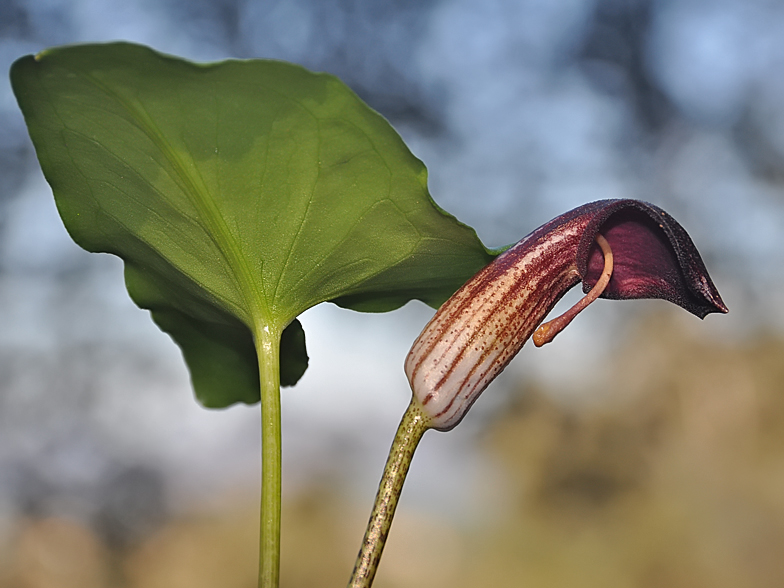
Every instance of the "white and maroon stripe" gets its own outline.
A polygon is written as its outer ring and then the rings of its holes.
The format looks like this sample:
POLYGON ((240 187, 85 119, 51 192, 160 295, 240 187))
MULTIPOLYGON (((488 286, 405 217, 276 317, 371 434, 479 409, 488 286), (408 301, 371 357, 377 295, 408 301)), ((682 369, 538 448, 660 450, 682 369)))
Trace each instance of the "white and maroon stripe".
POLYGON ((537 231, 502 254, 470 280, 440 308, 414 343, 405 362, 405 370, 415 398, 431 421, 429 426, 438 430, 448 430, 457 425, 482 391, 510 362, 546 315, 567 290, 580 281, 576 265, 575 253, 585 227, 586 218, 581 215, 545 232, 537 231))

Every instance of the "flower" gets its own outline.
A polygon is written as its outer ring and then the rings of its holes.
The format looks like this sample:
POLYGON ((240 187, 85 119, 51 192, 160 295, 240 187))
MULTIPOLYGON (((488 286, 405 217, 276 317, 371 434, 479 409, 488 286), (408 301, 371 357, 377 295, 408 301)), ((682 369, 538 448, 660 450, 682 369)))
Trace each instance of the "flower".
POLYGON ((666 212, 649 203, 625 199, 598 201, 581 206, 544 224, 507 250, 472 278, 442 305, 414 343, 405 361, 405 371, 410 383, 415 401, 430 420, 430 428, 447 431, 457 425, 484 389, 508 364, 533 333, 536 346, 546 344, 583 309, 598 297, 613 299, 660 298, 674 303, 701 318, 712 312, 726 313, 727 309, 711 280, 700 256, 687 232, 666 212), (587 296, 566 313, 536 329, 562 296, 581 280, 587 296))

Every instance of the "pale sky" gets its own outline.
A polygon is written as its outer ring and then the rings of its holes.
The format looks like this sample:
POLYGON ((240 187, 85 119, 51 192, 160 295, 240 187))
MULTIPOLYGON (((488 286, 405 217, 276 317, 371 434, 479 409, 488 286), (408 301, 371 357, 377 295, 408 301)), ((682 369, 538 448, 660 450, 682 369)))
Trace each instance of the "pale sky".
MULTIPOLYGON (((514 242, 550 218, 587 201, 613 197, 642 198, 667 209, 690 231, 732 313, 705 320, 705 336, 739 336, 760 328, 784 329, 780 290, 784 262, 784 5, 757 0, 586 1, 485 0, 397 1, 281 0, 277 1, 5 0, 0 7, 0 65, 6 72, 15 58, 57 44, 125 39, 195 60, 260 57, 290 60, 340 76, 392 122, 429 169, 431 192, 440 205, 474 228, 490 247, 514 242)), ((126 464, 144 463, 164 473, 172 492, 196 499, 237 482, 255 484, 258 478, 258 407, 206 412, 193 401, 178 350, 126 296, 118 260, 82 252, 65 233, 35 159, 6 76, 0 85, 0 471, 43 477, 57 509, 90 510, 79 493, 126 464)), ((355 480, 357 494, 372 495, 391 437, 410 394, 401 368, 408 347, 433 311, 413 303, 391 316, 360 315, 325 305, 303 315, 312 367, 297 387, 284 390, 285 473, 290 488, 316 474, 355 480)), ((542 378, 571 390, 605 351, 613 329, 659 303, 598 306, 546 350, 525 349, 507 373, 475 407, 476 423, 469 418, 452 433, 427 437, 408 486, 413 500, 451 512, 459 507, 440 499, 432 479, 486 472, 470 445, 484 413, 501 409, 510 380, 521 377, 542 378)), ((12 482, 0 482, 0 508, 14 509, 12 482)))

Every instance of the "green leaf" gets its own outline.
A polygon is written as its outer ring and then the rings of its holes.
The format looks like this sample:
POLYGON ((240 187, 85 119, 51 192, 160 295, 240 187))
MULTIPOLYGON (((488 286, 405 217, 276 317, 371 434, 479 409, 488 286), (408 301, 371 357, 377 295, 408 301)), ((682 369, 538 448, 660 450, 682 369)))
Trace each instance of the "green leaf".
POLYGON ((57 48, 19 59, 11 68, 12 83, 45 175, 51 185, 65 226, 76 242, 89 251, 114 253, 125 260, 128 292, 182 348, 200 402, 213 407, 259 400, 259 376, 254 341, 262 328, 283 334, 281 363, 283 383, 294 384, 307 366, 302 329, 293 319, 309 307, 328 300, 362 311, 389 311, 416 297, 435 307, 492 258, 472 230, 438 208, 427 193, 425 166, 411 154, 392 127, 336 78, 283 62, 255 60, 200 65, 160 54, 142 46, 118 43, 57 48))

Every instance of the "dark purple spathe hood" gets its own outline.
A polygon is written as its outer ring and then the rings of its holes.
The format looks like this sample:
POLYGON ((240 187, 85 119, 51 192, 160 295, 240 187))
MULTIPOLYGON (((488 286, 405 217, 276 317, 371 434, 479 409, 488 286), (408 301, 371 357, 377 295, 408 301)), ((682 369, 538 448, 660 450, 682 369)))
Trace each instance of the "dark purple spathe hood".
POLYGON ((532 233, 529 237, 544 238, 566 224, 578 222, 584 225, 582 236, 575 251, 562 253, 575 256, 577 269, 582 279, 584 292, 588 292, 596 282, 604 266, 604 259, 596 240, 596 234, 602 234, 611 246, 614 256, 614 267, 611 280, 600 297, 611 299, 634 299, 653 298, 667 300, 702 318, 711 313, 728 311, 710 277, 697 249, 688 234, 676 220, 663 210, 649 203, 630 199, 599 200, 584 205, 553 219, 532 233))

